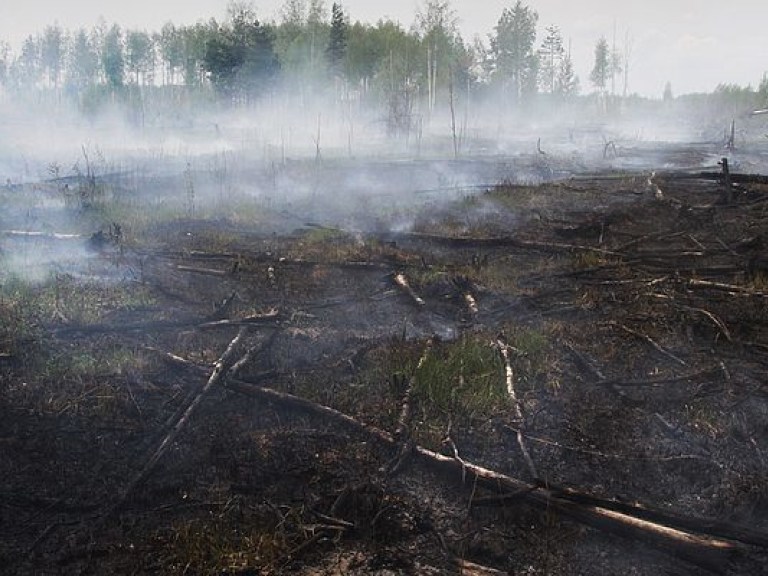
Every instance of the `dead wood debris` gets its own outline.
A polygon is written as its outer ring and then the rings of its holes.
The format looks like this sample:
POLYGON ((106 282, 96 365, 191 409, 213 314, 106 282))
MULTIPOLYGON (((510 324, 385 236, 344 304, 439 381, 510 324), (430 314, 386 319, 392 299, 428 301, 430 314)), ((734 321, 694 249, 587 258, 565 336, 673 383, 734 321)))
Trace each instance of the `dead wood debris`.
POLYGON ((262 314, 252 315, 241 318, 217 320, 203 323, 197 326, 202 329, 224 328, 236 326, 276 326, 281 320, 285 319, 285 315, 278 310, 272 310, 262 314))
POLYGON ((401 272, 394 274, 393 279, 396 285, 408 295, 417 306, 425 306, 426 302, 414 291, 404 273, 401 272))
MULTIPOLYGON (((592 527, 648 542, 702 568, 718 571, 749 546, 768 547, 768 537, 758 529, 595 497, 590 490, 621 494, 623 483, 601 467, 629 474, 645 466, 671 472, 660 500, 715 515, 703 500, 690 506, 679 494, 692 484, 683 476, 718 466, 712 486, 722 493, 766 464, 754 426, 741 426, 738 439, 722 439, 732 432, 729 411, 742 418, 761 414, 768 349, 768 327, 763 316, 766 274, 761 245, 767 220, 761 192, 737 194, 731 206, 716 203, 723 184, 708 186, 706 196, 693 193, 696 179, 723 182, 723 173, 707 178, 658 174, 614 177, 613 188, 629 188, 651 215, 621 209, 616 220, 584 212, 544 213, 533 226, 516 228, 514 237, 500 227, 455 237, 448 233, 398 235, 423 251, 407 261, 321 263, 228 249, 218 254, 183 252, 160 273, 209 288, 195 310, 168 319, 118 323, 76 325, 67 319, 78 317, 65 307, 57 308, 49 331, 61 346, 70 340, 120 342, 120 335, 129 335, 131 349, 152 350, 176 367, 194 368, 193 378, 209 377, 188 393, 179 384, 193 373, 177 369, 112 375, 129 397, 128 411, 140 414, 141 427, 156 419, 164 444, 177 425, 189 431, 189 409, 201 401, 213 375, 209 366, 185 360, 178 350, 190 350, 190 357, 213 357, 230 330, 263 328, 275 335, 286 325, 305 326, 311 310, 312 335, 276 351, 292 361, 271 365, 272 353, 260 357, 255 349, 229 359, 217 385, 269 405, 278 421, 287 409, 333 424, 386 449, 385 465, 370 468, 384 483, 413 481, 404 463, 425 465, 472 491, 468 508, 512 507, 521 502, 566 516, 592 527), (502 339, 495 343, 504 363, 503 375, 491 370, 509 396, 511 409, 492 424, 502 435, 498 446, 489 441, 482 449, 507 450, 517 441, 528 471, 500 474, 505 457, 478 451, 471 435, 487 431, 480 424, 437 426, 427 432, 413 406, 413 377, 387 401, 389 409, 401 399, 397 429, 388 433, 345 414, 359 408, 350 397, 363 389, 371 346, 384 345, 385 333, 356 335, 327 355, 329 345, 318 337, 334 307, 396 307, 399 314, 411 303, 421 308, 417 315, 442 326, 446 318, 461 320, 457 334, 482 334, 486 342, 503 327, 523 325, 546 335, 560 354, 546 370, 566 383, 525 378, 526 356, 502 339), (550 424, 563 398, 615 408, 614 398, 593 389, 602 386, 633 408, 629 412, 662 439, 659 447, 602 442, 603 429, 574 439, 550 424), (244 305, 264 294, 270 297, 258 309, 281 308, 263 314, 240 317, 225 301, 210 317, 205 304, 234 293, 244 305), (578 491, 542 481, 533 460, 547 479, 553 453, 574 464, 561 478, 577 477, 578 491), (318 278, 334 277, 313 303, 304 292, 292 303, 290 290, 310 268, 318 278), (257 385, 275 380, 301 391, 311 378, 329 389, 314 402, 257 385), (437 283, 432 274, 410 273, 417 256, 448 272, 437 283), (168 399, 155 415, 137 383, 146 378, 146 388, 168 399), (509 289, 496 287, 509 279, 496 266, 523 270, 509 289), (342 270, 408 270, 386 276, 356 273, 342 277, 342 270), (426 297, 444 289, 446 277, 454 288, 446 299, 423 299, 410 282, 426 297), (181 328, 195 343, 174 348, 173 337, 181 328), (414 432, 440 446, 442 454, 417 445, 414 432), (354 292, 338 292, 340 283, 371 282, 354 292), (351 374, 355 380, 349 391, 333 379, 351 374), (341 413, 325 407, 339 390, 341 413), (473 248, 482 248, 483 259, 467 264, 473 248), (576 370, 588 386, 572 386, 576 370), (601 342, 600 327, 614 331, 601 342), (658 202, 651 202, 647 190, 657 190, 658 202), (477 308, 477 293, 483 296, 483 314, 477 308), (619 489, 604 490, 603 479, 619 489), (581 480, 594 473, 595 483, 581 480), (696 431, 693 418, 705 429, 696 431)), ((307 561, 323 544, 356 537, 360 526, 345 516, 344 501, 356 489, 343 470, 336 470, 326 494, 312 486, 299 522, 302 537, 292 539, 274 565, 287 572, 297 558, 307 561)), ((35 525, 37 538, 19 548, 34 553, 69 523, 68 517, 53 517, 35 525)), ((496 570, 452 557, 457 552, 445 546, 446 559, 461 570, 492 573, 496 570)), ((741 506, 759 502, 760 488, 751 488, 757 496, 739 494, 741 506)), ((144 480, 136 476, 120 500, 135 492, 144 480)), ((383 522, 387 506, 374 513, 374 524, 383 522)), ((149 472, 155 452, 142 450, 149 472)), ((739 175, 731 174, 731 190, 739 192, 739 175)), ((642 486, 649 501, 661 492, 642 486)), ((581 407, 589 427, 591 405, 581 407)), ((731 505, 722 494, 714 505, 731 505)), ((579 187, 579 196, 588 196, 592 189, 579 187)), ((745 185, 765 186, 758 177, 745 185)), ((635 443, 639 428, 627 431, 635 443)), ((568 186, 556 186, 557 194, 565 194, 568 186)), ((72 401, 63 410, 74 412, 72 401)))
POLYGON ((508 247, 547 252, 590 252, 608 256, 621 257, 621 253, 596 246, 579 245, 554 242, 540 242, 513 237, 476 237, 446 236, 434 234, 418 233, 403 234, 406 239, 428 242, 450 246, 479 248, 508 247))
POLYGON ((145 482, 177 436, 188 422, 202 400, 212 387, 218 385, 236 362, 235 356, 249 331, 249 327, 243 326, 214 365, 214 369, 205 385, 196 392, 178 419, 148 459, 138 474, 124 489, 108 516, 120 509, 133 492, 145 482))
POLYGON ((633 405, 636 403, 629 398, 625 391, 615 384, 612 379, 607 378, 595 362, 584 353, 579 351, 570 342, 566 342, 562 345, 569 351, 579 367, 591 377, 595 382, 603 385, 621 399, 626 405, 633 405))
MULTIPOLYGON (((462 458, 444 456, 417 445, 412 445, 409 452, 424 464, 455 477, 460 477, 464 485, 475 485, 500 495, 495 502, 501 503, 506 498, 520 499, 538 508, 557 511, 565 516, 592 527, 648 543, 703 568, 716 571, 723 570, 733 555, 739 553, 742 545, 768 546, 768 534, 726 523, 675 515, 623 503, 598 498, 570 489, 563 489, 543 484, 531 484, 477 465, 462 458)), ((225 388, 287 409, 299 411, 332 421, 348 429, 401 451, 402 443, 395 436, 328 407, 285 393, 240 381, 233 378, 225 378, 222 382, 225 388)), ((488 505, 482 497, 473 497, 474 505, 488 505)), ((188 362, 168 354, 169 359, 182 363, 188 362)))
MULTIPOLYGON (((659 177, 669 181, 682 180, 709 180, 720 181, 724 179, 724 172, 666 172, 659 174, 659 177)), ((768 176, 759 174, 744 174, 729 172, 730 181, 735 184, 759 184, 763 185, 768 184, 768 176)))
POLYGON ((179 271, 200 274, 221 277, 227 276, 230 272, 227 270, 223 270, 207 268, 191 267, 189 266, 179 265, 175 267, 179 271))
POLYGON ((516 439, 524 460, 533 479, 538 479, 539 475, 529 450, 526 444, 524 435, 525 419, 521 405, 521 402, 517 396, 514 384, 514 375, 511 362, 510 353, 511 348, 502 335, 497 340, 496 344, 504 362, 505 372, 505 382, 507 393, 513 404, 513 412, 515 420, 519 425, 517 430, 516 439))
POLYGON ((412 434, 412 423, 414 404, 413 394, 417 383, 418 372, 427 360, 432 348, 433 344, 432 340, 428 340, 426 344, 423 352, 409 380, 404 392, 396 428, 393 437, 399 446, 398 453, 388 468, 390 474, 395 474, 403 467, 413 447, 412 434))
MULTIPOLYGON (((93 518, 88 519, 77 537, 70 538, 64 555, 78 554, 77 549, 85 545, 82 539, 89 539, 92 531, 103 529, 106 524, 125 507, 131 497, 149 478, 162 458, 187 424, 205 396, 215 386, 220 385, 236 361, 236 355, 249 332, 249 328, 244 326, 239 331, 215 364, 208 380, 191 394, 188 400, 169 423, 170 428, 156 447, 147 454, 146 460, 139 471, 121 490, 114 501, 93 518)), ((35 540, 34 548, 53 531, 48 528, 35 540)), ((174 355, 170 355, 174 360, 183 363, 188 361, 174 355)))
MULTIPOLYGON (((423 463, 455 477, 466 477, 466 484, 476 484, 495 493, 510 493, 518 495, 526 502, 538 508, 556 511, 572 519, 598 529, 646 542, 696 565, 710 570, 721 571, 727 566, 733 554, 740 550, 739 539, 732 534, 726 539, 710 534, 711 527, 718 523, 699 519, 687 519, 688 530, 669 526, 661 519, 666 518, 660 511, 652 520, 643 518, 644 510, 627 505, 620 511, 614 510, 614 503, 584 496, 591 502, 587 505, 580 503, 576 491, 564 492, 544 486, 533 485, 482 467, 467 461, 445 456, 417 445, 413 449, 413 454, 423 463)), ((395 439, 385 432, 356 420, 333 409, 284 393, 265 388, 229 381, 226 387, 241 393, 332 420, 387 445, 397 446, 395 439)), ((758 532, 753 534, 745 530, 751 543, 768 543, 768 536, 758 532)))
POLYGON ((629 334, 649 343, 652 347, 666 357, 684 366, 688 366, 686 362, 671 352, 665 349, 654 340, 645 334, 614 321, 609 321, 606 325, 620 329, 629 334))

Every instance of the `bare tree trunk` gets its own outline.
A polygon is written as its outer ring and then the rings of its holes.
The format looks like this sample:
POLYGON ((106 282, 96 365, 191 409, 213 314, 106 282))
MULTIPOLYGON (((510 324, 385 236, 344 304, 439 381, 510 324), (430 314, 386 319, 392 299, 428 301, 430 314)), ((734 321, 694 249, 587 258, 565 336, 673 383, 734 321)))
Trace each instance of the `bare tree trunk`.
POLYGON ((428 104, 427 108, 430 113, 432 109, 432 94, 433 90, 432 81, 432 70, 431 66, 432 62, 431 57, 431 51, 429 47, 427 47, 427 71, 428 93, 428 104))
POLYGON ((451 125, 452 135, 454 154, 454 158, 458 159, 459 153, 459 144, 457 132, 455 108, 454 97, 454 89, 453 80, 452 76, 449 85, 449 101, 451 116, 451 125))

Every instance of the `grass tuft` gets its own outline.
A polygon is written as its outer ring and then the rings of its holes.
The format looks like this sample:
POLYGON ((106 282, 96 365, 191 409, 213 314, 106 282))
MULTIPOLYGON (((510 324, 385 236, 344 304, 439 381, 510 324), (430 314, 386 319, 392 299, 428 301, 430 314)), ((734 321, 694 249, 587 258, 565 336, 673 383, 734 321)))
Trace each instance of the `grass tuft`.
POLYGON ((434 348, 416 374, 415 393, 425 422, 449 419, 472 420, 478 418, 485 418, 505 408, 508 401, 503 379, 503 365, 497 353, 487 340, 474 336, 466 336, 455 342, 443 344, 434 348))

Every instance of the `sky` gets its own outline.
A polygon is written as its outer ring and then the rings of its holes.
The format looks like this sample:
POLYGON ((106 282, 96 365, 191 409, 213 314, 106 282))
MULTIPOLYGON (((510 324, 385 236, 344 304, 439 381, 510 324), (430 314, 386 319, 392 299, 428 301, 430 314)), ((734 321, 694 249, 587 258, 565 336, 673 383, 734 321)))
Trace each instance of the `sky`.
MULTIPOLYGON (((553 24, 559 26, 572 55, 583 91, 590 91, 589 73, 593 64, 595 43, 602 35, 619 50, 630 49, 629 92, 660 98, 666 83, 670 81, 674 95, 713 90, 720 82, 757 86, 768 69, 768 2, 751 0, 731 0, 726 3, 713 0, 529 0, 523 2, 539 13, 540 39, 544 27, 553 24)), ((0 38, 17 48, 25 36, 41 31, 46 25, 57 23, 65 28, 92 27, 101 16, 109 23, 115 22, 126 28, 157 30, 168 20, 181 25, 225 16, 228 0, 4 0, 0 12, 0 38)), ((471 40, 477 35, 486 43, 504 8, 514 5, 514 0, 450 0, 465 40, 471 40)), ((410 27, 423 0, 342 0, 342 4, 352 20, 374 22, 381 18, 390 18, 410 27)), ((277 19, 284 0, 255 0, 253 4, 261 20, 277 19)))

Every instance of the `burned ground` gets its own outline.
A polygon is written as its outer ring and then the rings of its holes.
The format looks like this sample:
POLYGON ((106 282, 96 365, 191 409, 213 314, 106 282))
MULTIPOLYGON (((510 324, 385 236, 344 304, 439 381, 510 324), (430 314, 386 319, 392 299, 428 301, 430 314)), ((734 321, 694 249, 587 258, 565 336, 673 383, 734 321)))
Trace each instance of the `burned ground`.
MULTIPOLYGON (((452 201, 411 209, 409 227, 394 228, 403 211, 385 213, 374 230, 354 231, 321 224, 300 226, 278 209, 262 215, 271 231, 239 218, 212 219, 195 216, 121 225, 121 234, 107 237, 76 270, 61 268, 36 283, 6 274, 0 300, 0 446, 0 564, 8 574, 86 573, 168 574, 639 574, 761 573, 768 530, 768 399, 764 382, 768 360, 768 267, 764 244, 768 228, 768 187, 742 184, 734 203, 723 203, 723 184, 666 167, 662 170, 604 171, 528 185, 508 183, 452 201), (701 537, 700 555, 687 553, 679 534, 656 539, 605 521, 604 509, 701 537), (523 483, 517 493, 481 474, 473 465, 523 483)), ((3 256, 22 252, 30 237, 7 233, 3 256)), ((670 150, 671 164, 699 163, 702 151, 670 150)), ((88 239, 44 234, 35 243, 86 245, 88 239)), ((87 231, 94 218, 82 209, 73 233, 87 231)), ((56 189, 13 192, 55 196, 56 189)))

